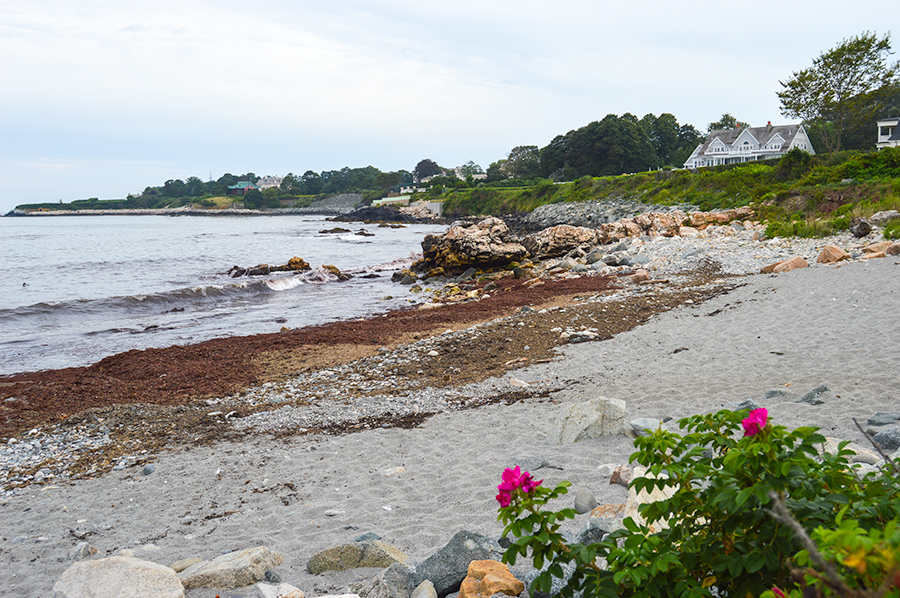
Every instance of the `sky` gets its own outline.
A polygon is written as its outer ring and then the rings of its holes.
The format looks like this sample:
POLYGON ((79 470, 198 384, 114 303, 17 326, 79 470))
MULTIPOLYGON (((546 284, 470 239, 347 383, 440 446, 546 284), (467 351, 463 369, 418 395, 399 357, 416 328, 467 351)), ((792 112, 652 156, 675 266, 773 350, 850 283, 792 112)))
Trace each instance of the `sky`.
POLYGON ((754 126, 785 123, 776 94, 784 80, 845 39, 871 30, 881 36, 899 23, 895 3, 884 0, 830 1, 759 0, 753 3, 645 1, 428 1, 186 0, 139 2, 128 0, 8 0, 0 4, 0 178, 0 215, 22 203, 121 198, 172 179, 216 179, 226 172, 281 175, 372 165, 384 171, 411 170, 424 157, 450 168, 473 161, 485 168, 519 145, 544 146, 555 137, 611 114, 669 114, 703 132, 726 112, 754 126))

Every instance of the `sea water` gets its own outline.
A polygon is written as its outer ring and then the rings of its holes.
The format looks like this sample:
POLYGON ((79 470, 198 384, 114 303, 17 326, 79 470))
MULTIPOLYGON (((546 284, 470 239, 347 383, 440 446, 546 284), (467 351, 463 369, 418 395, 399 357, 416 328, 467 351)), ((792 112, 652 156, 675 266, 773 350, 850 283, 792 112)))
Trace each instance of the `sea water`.
POLYGON ((442 232, 445 227, 434 225, 409 225, 399 228, 327 221, 323 216, 124 216, 8 217, 0 219, 0 375, 91 364, 106 356, 128 350, 195 343, 217 337, 252 335, 361 317, 406 306, 418 300, 409 287, 390 282, 393 272, 410 264, 420 252, 425 234, 442 232), (227 273, 232 266, 281 265, 298 255, 312 265, 312 271, 233 278, 227 273), (332 265, 353 277, 348 281, 340 282, 321 266, 332 265), (323 232, 337 227, 351 230, 346 233, 323 232))

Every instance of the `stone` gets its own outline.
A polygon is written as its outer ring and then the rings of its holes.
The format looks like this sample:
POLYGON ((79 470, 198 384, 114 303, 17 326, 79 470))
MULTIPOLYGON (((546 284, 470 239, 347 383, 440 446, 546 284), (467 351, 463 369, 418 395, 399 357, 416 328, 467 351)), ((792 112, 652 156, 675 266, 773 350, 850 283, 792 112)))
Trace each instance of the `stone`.
POLYGON ((418 585, 413 591, 409 598, 439 598, 432 582, 428 580, 425 580, 418 585))
POLYGON ((351 585, 351 590, 356 592, 362 598, 409 598, 413 588, 413 569, 403 563, 394 563, 385 569, 376 577, 362 583, 351 585))
MULTIPOLYGON (((669 527, 666 521, 658 520, 648 525, 639 512, 640 506, 662 500, 667 500, 673 496, 676 490, 676 486, 666 486, 662 488, 655 488, 651 491, 642 490, 639 494, 632 486, 629 490, 623 519, 631 518, 639 525, 647 525, 651 533, 656 533, 669 527)), ((668 478, 665 474, 656 477, 644 467, 636 466, 633 472, 633 479, 640 477, 645 477, 653 479, 668 478)))
POLYGON ((288 268, 293 271, 303 271, 311 269, 310 265, 306 261, 299 257, 295 256, 288 261, 288 268))
POLYGON ((645 269, 640 269, 635 272, 631 277, 631 281, 636 284, 650 280, 649 274, 645 269))
POLYGON ((155 472, 155 465, 151 464, 146 464, 142 469, 142 475, 146 476, 150 475, 155 472))
POLYGON ((788 272, 797 269, 806 268, 809 264, 803 257, 796 256, 779 263, 773 268, 772 272, 777 274, 778 273, 788 272))
POLYGON ((500 560, 502 556, 501 548, 497 541, 469 531, 459 531, 444 547, 421 563, 416 566, 415 582, 417 586, 426 580, 430 580, 440 598, 444 598, 447 594, 458 591, 461 583, 467 574, 469 563, 476 560, 500 560))
POLYGON ((587 545, 599 542, 610 532, 607 528, 608 524, 599 518, 590 517, 585 526, 581 529, 576 537, 576 542, 583 545, 587 545))
POLYGON ((626 504, 621 503, 599 505, 591 513, 589 517, 589 524, 595 532, 600 531, 608 533, 622 528, 626 504))
POLYGON ((824 246, 817 259, 817 263, 827 264, 840 262, 851 258, 850 254, 839 247, 835 245, 829 244, 829 245, 824 246))
POLYGON ((305 598, 304 592, 288 583, 282 583, 275 585, 260 582, 255 586, 259 594, 260 598, 305 598))
POLYGON ((734 411, 749 410, 754 410, 759 408, 759 405, 752 399, 748 399, 736 405, 734 411))
POLYGON ((883 253, 894 244, 890 241, 883 241, 881 242, 875 243, 865 246, 862 250, 864 254, 874 254, 883 253))
POLYGON ((821 385, 800 397, 794 402, 801 403, 806 403, 812 405, 820 405, 826 402, 822 397, 830 390, 826 387, 828 386, 821 385))
POLYGON ((849 229, 855 238, 860 238, 866 236, 871 232, 872 228, 871 224, 866 220, 857 217, 850 220, 849 229))
POLYGON ((317 553, 311 557, 307 563, 306 569, 310 574, 317 575, 326 571, 341 571, 363 567, 375 567, 386 568, 396 563, 406 563, 407 557, 397 547, 380 540, 367 540, 360 542, 355 542, 337 546, 317 553))
POLYGON ((632 477, 632 471, 630 465, 626 464, 625 465, 621 465, 614 470, 610 478, 610 485, 617 484, 627 488, 630 484, 632 477))
POLYGON ((468 567, 467 574, 460 587, 459 598, 489 598, 495 594, 504 594, 508 596, 519 596, 525 589, 524 583, 513 576, 506 565, 494 560, 481 560, 471 562, 468 567))
POLYGON ((192 557, 180 560, 169 566, 177 573, 179 573, 191 566, 198 563, 203 562, 203 559, 196 557, 192 557))
POLYGON ((550 440, 558 444, 568 444, 591 438, 622 434, 626 404, 623 400, 600 398, 578 403, 566 407, 558 418, 548 436, 550 440))
POLYGON ((68 553, 67 556, 69 560, 81 561, 90 557, 98 552, 96 548, 85 541, 77 543, 68 553))
POLYGON ((900 412, 878 412, 867 420, 867 425, 872 426, 882 426, 897 423, 900 418, 900 412))
POLYGON ((597 501, 592 492, 588 489, 582 487, 577 490, 575 496, 574 507, 576 512, 581 514, 590 512, 598 505, 597 501))
POLYGON ((683 226, 679 228, 678 235, 685 238, 696 238, 700 235, 700 231, 696 228, 691 226, 683 226))
POLYGON ((900 240, 886 249, 885 252, 886 255, 896 256, 900 255, 900 240))
POLYGON ((889 210, 885 211, 880 211, 868 217, 867 219, 870 223, 882 226, 892 220, 900 219, 900 213, 896 210, 889 210))
POLYGON ((527 251, 524 246, 512 240, 509 228, 503 220, 493 217, 489 217, 474 225, 468 226, 454 224, 442 235, 427 235, 422 242, 423 256, 417 267, 424 270, 440 267, 447 271, 458 271, 471 266, 484 267, 502 266, 519 261, 526 257, 527 251))
POLYGON ((53 598, 184 598, 184 588, 173 570, 166 566, 129 557, 115 556, 97 560, 75 563, 67 569, 53 587, 53 598))
POLYGON ((630 421, 629 424, 630 428, 634 431, 637 436, 647 436, 661 427, 661 424, 659 420, 651 418, 637 418, 630 421))
POLYGON ((283 557, 271 551, 266 546, 261 546, 237 551, 222 555, 211 561, 204 561, 192 565, 177 575, 186 589, 205 587, 231 589, 254 584, 264 579, 266 571, 283 563, 283 557))
POLYGON ((900 426, 892 426, 875 435, 871 440, 885 452, 891 452, 900 449, 900 426))
POLYGON ((550 227, 526 236, 522 240, 522 244, 532 256, 541 259, 563 255, 584 245, 593 246, 598 244, 597 230, 589 228, 562 224, 550 227))
POLYGON ((774 389, 766 392, 765 399, 770 399, 778 397, 783 397, 787 394, 786 391, 779 389, 774 389))

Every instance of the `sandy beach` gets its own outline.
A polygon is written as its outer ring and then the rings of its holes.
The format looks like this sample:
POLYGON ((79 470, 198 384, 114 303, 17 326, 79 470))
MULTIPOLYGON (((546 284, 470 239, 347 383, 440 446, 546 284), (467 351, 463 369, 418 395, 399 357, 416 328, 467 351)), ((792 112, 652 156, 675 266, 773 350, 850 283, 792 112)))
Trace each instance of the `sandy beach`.
MULTIPOLYGON (((546 362, 496 373, 495 387, 508 387, 512 377, 549 390, 522 400, 436 414, 416 427, 373 429, 338 435, 307 434, 275 438, 265 433, 199 446, 174 446, 147 455, 155 470, 148 476, 136 465, 93 478, 20 488, 0 500, 0 594, 7 596, 45 596, 71 563, 66 554, 83 538, 99 550, 97 557, 127 554, 166 565, 192 556, 210 560, 224 552, 263 545, 283 555, 284 563, 275 570, 309 597, 348 592, 348 584, 374 576, 376 570, 362 569, 311 576, 304 567, 313 554, 372 531, 407 554, 413 566, 443 547, 457 531, 466 530, 496 538, 501 535, 494 496, 503 468, 518 464, 549 463, 533 473, 548 486, 567 479, 574 484, 564 506, 571 506, 576 488, 588 488, 601 504, 624 502, 627 490, 600 473, 601 465, 627 463, 633 440, 624 434, 563 445, 548 441, 548 434, 561 410, 571 403, 602 396, 626 401, 628 420, 642 416, 662 420, 730 408, 749 398, 768 409, 775 423, 787 426, 816 425, 829 437, 865 443, 852 418, 863 422, 877 412, 900 410, 898 309, 900 305, 900 258, 887 258, 811 267, 776 275, 757 274, 732 280, 734 288, 704 300, 688 300, 608 339, 556 347, 546 362), (821 406, 795 402, 800 396, 822 385, 828 388, 821 406), (771 390, 785 391, 781 396, 765 399, 771 390)), ((257 596, 253 587, 232 590, 194 589, 186 592, 190 598, 257 596)), ((579 515, 568 529, 580 530, 589 515, 579 515)))

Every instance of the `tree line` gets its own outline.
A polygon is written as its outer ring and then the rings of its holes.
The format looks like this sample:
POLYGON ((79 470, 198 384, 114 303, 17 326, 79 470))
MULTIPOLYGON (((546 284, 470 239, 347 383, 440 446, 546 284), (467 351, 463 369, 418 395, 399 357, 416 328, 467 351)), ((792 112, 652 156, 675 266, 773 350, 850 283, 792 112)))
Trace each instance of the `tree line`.
MULTIPOLYGON (((412 170, 382 171, 373 166, 316 172, 307 169, 302 175, 286 174, 279 188, 247 192, 241 200, 249 207, 274 207, 292 198, 361 191, 371 198, 385 196, 391 188, 427 180, 438 193, 447 188, 518 185, 530 180, 572 181, 585 176, 607 176, 680 166, 711 131, 751 126, 726 112, 720 120, 710 123, 703 134, 691 124, 680 124, 672 113, 639 117, 627 112, 620 116, 613 114, 553 138, 546 146, 524 145, 513 147, 505 157, 490 164, 486 170, 472 161, 454 168, 442 167, 428 157, 418 162, 412 170)), ((802 119, 818 153, 848 149, 872 149, 874 142, 875 119, 900 115, 900 62, 888 62, 891 51, 889 33, 881 38, 869 32, 847 39, 813 60, 813 66, 794 72, 778 92, 783 116, 802 119)), ((201 205, 204 198, 229 194, 229 187, 241 181, 255 182, 260 178, 251 172, 241 175, 225 174, 214 181, 203 181, 197 177, 167 181, 160 187, 147 187, 141 195, 127 197, 127 207, 155 207, 166 199, 196 198, 201 205)))

